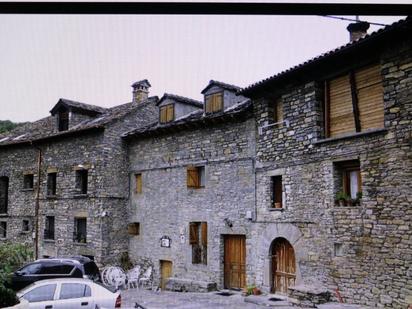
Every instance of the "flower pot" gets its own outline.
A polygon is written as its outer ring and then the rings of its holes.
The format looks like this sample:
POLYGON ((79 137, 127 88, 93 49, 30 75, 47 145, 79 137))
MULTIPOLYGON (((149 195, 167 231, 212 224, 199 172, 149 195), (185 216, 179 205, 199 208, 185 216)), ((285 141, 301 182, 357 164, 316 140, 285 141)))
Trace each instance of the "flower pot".
POLYGON ((261 293, 260 289, 258 288, 254 288, 253 291, 253 295, 260 295, 261 293))
POLYGON ((276 202, 275 204, 275 208, 280 208, 278 209, 282 208, 282 204, 280 202, 276 202))
POLYGON ((344 200, 338 200, 339 207, 340 206, 346 206, 346 201, 344 200))

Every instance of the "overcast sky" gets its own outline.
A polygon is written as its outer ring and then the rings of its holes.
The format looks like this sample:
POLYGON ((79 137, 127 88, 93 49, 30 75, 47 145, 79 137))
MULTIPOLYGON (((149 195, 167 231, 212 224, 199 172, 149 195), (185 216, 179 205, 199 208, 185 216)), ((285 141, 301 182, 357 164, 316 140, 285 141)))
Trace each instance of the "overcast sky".
MULTIPOLYGON (((58 15, 0 15, 0 120, 32 121, 49 115, 49 111, 60 97, 87 103, 108 107, 131 101, 131 84, 135 81, 147 78, 152 85, 149 94, 161 96, 166 92, 202 100, 201 90, 213 79, 244 87, 348 42, 349 36, 346 27, 349 22, 316 16, 194 16, 88 15, 84 16, 58 15)), ((359 18, 386 24, 392 23, 402 17, 364 17, 359 18)), ((373 25, 368 32, 380 29, 373 25)))

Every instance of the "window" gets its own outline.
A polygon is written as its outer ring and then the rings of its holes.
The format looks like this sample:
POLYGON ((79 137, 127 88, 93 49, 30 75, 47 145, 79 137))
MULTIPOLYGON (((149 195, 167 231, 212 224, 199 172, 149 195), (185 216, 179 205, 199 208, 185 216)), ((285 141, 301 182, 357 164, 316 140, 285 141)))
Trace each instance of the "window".
POLYGON ((45 225, 44 235, 44 239, 50 240, 54 240, 55 228, 55 220, 54 216, 46 216, 45 225))
POLYGON ((56 185, 57 173, 53 172, 55 173, 48 173, 47 176, 47 196, 55 196, 56 194, 56 185))
POLYGON ((51 263, 43 263, 40 271, 39 274, 46 275, 57 275, 55 274, 62 275, 68 275, 73 271, 74 267, 75 266, 70 265, 66 265, 58 264, 53 262, 51 263))
POLYGON ((336 178, 337 184, 337 200, 344 199, 345 203, 349 203, 350 206, 354 203, 358 203, 361 197, 362 188, 361 184, 361 180, 360 165, 359 160, 349 160, 351 161, 336 162, 335 165, 337 180, 336 178))
POLYGON ((78 190, 80 194, 87 194, 88 186, 88 170, 84 170, 77 170, 76 173, 76 190, 78 190))
POLYGON ((129 223, 128 226, 128 234, 131 235, 139 235, 140 233, 140 223, 136 222, 132 222, 134 223, 129 223))
POLYGON ((39 263, 34 263, 23 267, 23 268, 20 269, 20 273, 24 275, 36 274, 40 274, 42 267, 43 266, 39 263))
POLYGON ((54 299, 55 290, 56 288, 56 284, 50 284, 42 286, 33 289, 29 292, 23 295, 22 298, 23 298, 30 302, 36 302, 49 301, 54 299))
POLYGON ((28 220, 23 220, 22 223, 22 231, 24 232, 28 232, 30 229, 30 221, 28 220))
POLYGON ((324 110, 325 126, 325 137, 334 137, 353 132, 361 132, 369 129, 384 128, 383 94, 382 79, 380 73, 380 65, 374 65, 359 70, 353 71, 343 76, 325 82, 325 106, 324 110))
POLYGON ((275 99, 273 106, 273 120, 276 124, 277 122, 279 127, 283 126, 282 125, 283 117, 283 103, 281 99, 280 98, 276 100, 275 99))
POLYGON ((64 131, 68 130, 69 124, 69 112, 66 110, 60 110, 58 114, 58 130, 60 131, 64 131))
POLYGON ((73 283, 63 283, 61 286, 60 296, 59 299, 70 299, 75 298, 90 297, 91 295, 91 290, 89 286, 85 284, 73 283))
POLYGON ((81 243, 86 243, 87 239, 87 219, 85 218, 75 218, 74 225, 75 223, 74 230, 74 242, 81 243))
POLYGON ((24 177, 23 182, 23 188, 26 189, 33 189, 34 185, 34 175, 32 174, 26 174, 22 177, 24 177))
POLYGON ((160 107, 160 123, 165 123, 170 122, 174 120, 174 106, 173 104, 169 104, 160 107))
POLYGON ((206 113, 210 113, 222 111, 223 109, 223 93, 214 93, 216 94, 212 94, 205 97, 205 109, 206 113))
POLYGON ((205 167, 203 166, 191 166, 187 167, 187 187, 190 188, 201 188, 205 186, 205 167))
POLYGON ((135 185, 136 183, 135 191, 137 194, 141 194, 142 192, 142 174, 135 174, 135 185))
POLYGON ((0 177, 0 214, 6 214, 8 210, 8 196, 9 178, 7 177, 0 177))
POLYGON ((283 208, 282 197, 283 193, 282 186, 282 176, 273 176, 275 177, 271 177, 272 193, 272 207, 275 208, 283 208))
POLYGON ((336 257, 343 256, 343 247, 341 243, 335 243, 334 246, 334 256, 336 257))
POLYGON ((1 223, 0 221, 0 238, 6 238, 7 236, 7 222, 2 221, 1 223))
POLYGON ((207 264, 207 222, 192 222, 189 224, 189 228, 190 236, 189 234, 190 243, 192 247, 192 264, 207 264))

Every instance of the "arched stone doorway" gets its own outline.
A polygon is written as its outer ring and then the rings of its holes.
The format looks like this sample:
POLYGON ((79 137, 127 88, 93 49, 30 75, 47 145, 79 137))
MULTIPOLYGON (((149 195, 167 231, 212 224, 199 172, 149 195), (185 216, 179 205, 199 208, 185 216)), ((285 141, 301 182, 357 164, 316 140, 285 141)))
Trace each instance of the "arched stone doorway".
POLYGON ((288 287, 295 285, 296 277, 296 268, 295 253, 292 245, 284 238, 280 237, 275 239, 272 243, 270 247, 271 267, 270 284, 271 292, 283 294, 287 294, 288 290, 288 287))

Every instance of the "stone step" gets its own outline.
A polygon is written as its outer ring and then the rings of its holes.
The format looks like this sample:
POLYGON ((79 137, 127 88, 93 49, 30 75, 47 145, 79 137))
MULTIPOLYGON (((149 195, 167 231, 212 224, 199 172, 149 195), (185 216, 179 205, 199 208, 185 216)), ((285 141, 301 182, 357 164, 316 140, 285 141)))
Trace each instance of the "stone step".
POLYGON ((290 305, 286 298, 281 300, 276 301, 268 300, 271 298, 277 298, 279 297, 263 295, 259 296, 251 295, 244 298, 244 301, 248 303, 252 303, 257 305, 269 307, 284 308, 290 308, 290 305))

